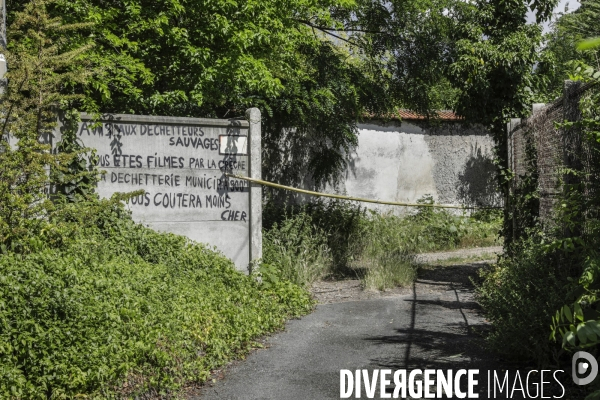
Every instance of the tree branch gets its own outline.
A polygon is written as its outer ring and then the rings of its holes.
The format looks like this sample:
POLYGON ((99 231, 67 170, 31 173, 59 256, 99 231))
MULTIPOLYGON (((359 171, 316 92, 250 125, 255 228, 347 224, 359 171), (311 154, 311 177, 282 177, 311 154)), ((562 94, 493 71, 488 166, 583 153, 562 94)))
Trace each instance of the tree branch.
POLYGON ((314 33, 314 29, 317 29, 331 36, 357 47, 362 47, 359 44, 348 39, 342 37, 333 33, 328 29, 326 28, 320 27, 311 23, 310 24, 310 21, 299 20, 295 20, 306 25, 312 28, 314 33))
POLYGON ((316 25, 311 22, 307 20, 299 19, 295 19, 296 21, 312 27, 320 30, 326 32, 357 32, 377 34, 385 34, 385 32, 369 30, 359 29, 348 28, 340 29, 330 28, 316 25))

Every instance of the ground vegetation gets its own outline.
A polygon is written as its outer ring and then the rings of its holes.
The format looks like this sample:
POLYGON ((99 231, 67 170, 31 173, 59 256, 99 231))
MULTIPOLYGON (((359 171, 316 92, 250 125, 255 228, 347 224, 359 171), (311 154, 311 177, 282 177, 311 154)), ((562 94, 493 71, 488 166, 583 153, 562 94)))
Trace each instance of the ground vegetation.
MULTIPOLYGON (((299 207, 292 207, 286 210, 276 209, 267 211, 265 223, 264 262, 280 275, 302 285, 309 285, 317 279, 329 279, 360 278, 364 288, 383 290, 399 286, 411 285, 416 276, 417 265, 415 256, 419 253, 498 245, 502 219, 497 210, 480 211, 469 215, 456 215, 444 210, 437 210, 423 206, 415 212, 400 216, 369 211, 349 202, 320 202, 299 207)), ((432 204, 432 197, 421 199, 422 204, 432 204)))

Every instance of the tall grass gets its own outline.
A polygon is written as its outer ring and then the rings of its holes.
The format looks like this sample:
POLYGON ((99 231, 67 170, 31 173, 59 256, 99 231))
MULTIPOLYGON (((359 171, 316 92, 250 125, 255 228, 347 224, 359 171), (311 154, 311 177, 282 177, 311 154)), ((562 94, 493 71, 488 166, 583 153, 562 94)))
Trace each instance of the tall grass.
POLYGON ((395 218, 381 216, 373 213, 370 218, 365 218, 360 232, 352 237, 352 255, 349 265, 358 274, 364 288, 384 290, 392 287, 410 285, 416 277, 416 268, 414 257, 409 250, 399 227, 395 218))
POLYGON ((279 214, 276 222, 271 222, 264 234, 265 262, 279 270, 282 276, 304 286, 322 277, 359 277, 365 288, 384 290, 400 285, 410 285, 416 276, 415 254, 420 253, 499 244, 498 238, 501 222, 499 215, 493 212, 477 213, 470 216, 452 214, 444 210, 433 209, 424 204, 431 202, 431 198, 423 198, 423 207, 418 207, 413 214, 406 216, 384 215, 366 210, 347 202, 318 202, 279 214))
POLYGON ((304 211, 288 217, 278 223, 274 223, 270 229, 264 232, 263 239, 263 256, 264 268, 275 267, 281 278, 305 286, 329 274, 332 268, 333 260, 327 241, 327 235, 322 229, 314 224, 311 216, 304 211))

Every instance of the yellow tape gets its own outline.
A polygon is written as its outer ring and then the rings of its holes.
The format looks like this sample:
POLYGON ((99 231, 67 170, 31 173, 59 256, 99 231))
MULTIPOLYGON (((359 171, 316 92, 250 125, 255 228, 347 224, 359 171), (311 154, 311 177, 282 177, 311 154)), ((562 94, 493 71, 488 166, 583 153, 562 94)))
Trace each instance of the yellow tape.
POLYGON ((384 201, 347 196, 332 194, 321 193, 292 187, 278 184, 258 179, 242 176, 235 174, 226 173, 225 175, 231 178, 240 179, 266 186, 310 195, 319 197, 323 197, 354 201, 388 205, 412 207, 426 207, 441 208, 464 209, 500 209, 503 207, 486 207, 462 206, 447 205, 427 204, 405 203, 384 201))

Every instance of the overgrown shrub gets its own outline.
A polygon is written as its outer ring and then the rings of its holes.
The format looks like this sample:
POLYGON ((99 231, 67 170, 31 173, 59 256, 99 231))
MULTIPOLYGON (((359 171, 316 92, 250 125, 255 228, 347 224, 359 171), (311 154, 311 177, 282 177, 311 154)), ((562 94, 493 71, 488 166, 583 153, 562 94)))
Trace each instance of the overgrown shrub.
MULTIPOLYGON (((560 344, 563 350, 558 353, 563 356, 562 361, 567 365, 571 358, 571 354, 581 350, 591 353, 597 360, 600 341, 600 256, 596 249, 589 249, 583 263, 584 267, 580 279, 572 279, 567 286, 567 298, 571 301, 555 311, 552 321, 550 340, 554 343, 560 344)), ((585 400, 592 400, 600 398, 600 378, 596 377, 591 384, 584 388, 590 393, 585 400)))
POLYGON ((212 369, 249 350, 257 336, 281 328, 286 318, 309 312, 313 301, 300 287, 285 281, 262 283, 235 270, 233 264, 221 254, 176 235, 158 233, 133 222, 120 203, 126 196, 100 201, 92 193, 99 174, 94 168, 96 156, 80 146, 73 129, 77 126, 75 105, 90 106, 84 96, 72 95, 73 91, 87 90, 90 76, 99 71, 88 55, 94 38, 84 32, 81 40, 71 40, 74 32, 91 28, 90 23, 66 24, 48 14, 56 4, 56 0, 33 0, 11 16, 9 47, 5 53, 10 67, 3 85, 0 138, 0 399, 137 398, 151 394, 167 397, 189 382, 200 382, 206 379, 212 369), (52 150, 49 145, 59 110, 63 111, 66 123, 62 127, 62 141, 52 150))
POLYGON ((267 203, 263 216, 265 235, 274 224, 282 224, 286 219, 293 218, 297 214, 302 214, 310 217, 313 228, 324 233, 332 260, 328 272, 337 277, 355 273, 348 266, 352 256, 351 251, 351 237, 358 236, 363 228, 363 222, 367 210, 354 203, 347 201, 326 201, 318 200, 313 202, 299 206, 290 206, 273 203, 267 203))
MULTIPOLYGON (((55 209, 55 204, 49 196, 55 189, 71 197, 76 193, 87 192, 96 180, 97 172, 88 168, 93 160, 93 154, 88 154, 78 144, 73 129, 76 124, 71 123, 63 127, 64 140, 57 146, 60 151, 51 151, 50 139, 56 126, 57 110, 69 110, 65 115, 73 117, 73 103, 83 103, 83 96, 71 94, 74 87, 84 87, 90 76, 97 72, 97 68, 87 57, 92 46, 91 37, 80 43, 73 43, 69 39, 74 33, 89 28, 91 23, 64 24, 61 18, 52 18, 47 11, 55 4, 56 0, 32 0, 25 4, 22 11, 14 13, 8 32, 8 48, 4 51, 9 69, 3 82, 2 105, 0 109, 0 210, 0 245, 20 251, 26 251, 28 241, 33 240, 45 231, 48 217, 55 209)), ((73 123, 73 118, 66 118, 73 123)))
POLYGON ((534 362, 540 365, 547 365, 552 361, 554 345, 548 340, 554 312, 561 307, 569 296, 566 289, 571 270, 559 251, 548 251, 548 246, 532 235, 532 237, 513 244, 513 248, 494 265, 480 274, 483 280, 477 289, 477 299, 486 312, 486 318, 493 323, 493 330, 488 339, 492 347, 506 359, 523 362, 534 362))
POLYGON ((502 220, 499 210, 489 209, 475 211, 470 215, 453 213, 446 209, 434 208, 427 205, 433 205, 433 198, 427 195, 417 201, 424 205, 417 208, 415 213, 398 221, 402 228, 398 230, 398 234, 404 235, 406 243, 412 247, 408 250, 416 253, 423 252, 449 250, 457 248, 478 247, 490 246, 499 244, 499 232, 502 224, 502 220))
POLYGON ((327 242, 327 236, 321 228, 315 225, 311 216, 303 211, 272 225, 263 235, 263 262, 263 273, 268 266, 273 267, 282 278, 300 285, 307 285, 331 272, 333 261, 330 248, 327 242))
POLYGON ((554 118, 554 132, 561 136, 560 160, 542 160, 534 137, 543 137, 545 122, 535 119, 522 125, 526 139, 524 169, 511 192, 508 215, 511 219, 504 255, 496 267, 484 274, 484 282, 478 289, 478 297, 495 328, 489 342, 507 358, 544 365, 551 361, 566 369, 571 360, 567 354, 582 349, 597 355, 600 333, 598 322, 598 291, 600 278, 598 256, 600 240, 598 176, 600 172, 600 95, 598 88, 600 73, 590 67, 584 70, 577 68, 578 79, 596 81, 582 91, 566 92, 563 101, 564 109, 557 113, 547 114, 547 118, 554 118), (551 217, 541 218, 540 198, 545 198, 545 208, 551 200, 553 206, 551 217), (557 179, 553 195, 548 193, 547 186, 553 179, 557 179), (545 169, 538 166, 542 161, 546 164, 545 169), (553 169, 546 169, 555 162, 553 169))
POLYGON ((315 224, 327 234, 327 242, 332 254, 333 260, 331 271, 333 275, 338 276, 354 275, 354 273, 349 267, 349 262, 353 257, 353 241, 360 236, 364 231, 364 221, 367 214, 367 210, 358 204, 352 202, 340 200, 335 200, 331 201, 317 201, 306 205, 306 213, 311 216, 315 224))
POLYGON ((33 240, 28 255, 5 251, 0 258, 0 398, 33 399, 86 397, 91 398, 106 398, 154 393, 166 396, 187 383, 205 381, 211 370, 247 352, 253 345, 253 339, 262 334, 281 328, 286 319, 311 311, 312 303, 307 293, 289 282, 278 282, 267 286, 235 270, 234 265, 222 255, 179 236, 155 232, 132 221, 117 201, 105 201, 69 204, 49 222, 51 240, 33 240))

